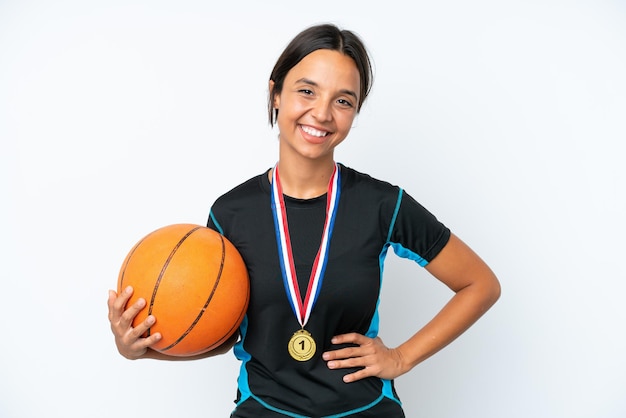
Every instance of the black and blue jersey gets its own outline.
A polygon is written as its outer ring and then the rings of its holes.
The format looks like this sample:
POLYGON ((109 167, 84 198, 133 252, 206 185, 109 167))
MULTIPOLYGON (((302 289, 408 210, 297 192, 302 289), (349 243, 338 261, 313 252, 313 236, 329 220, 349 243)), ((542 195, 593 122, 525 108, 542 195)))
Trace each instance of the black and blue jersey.
MULTIPOLYGON (((234 348, 235 355, 242 362, 238 379, 237 406, 231 417, 310 417, 374 416, 403 417, 402 409, 392 381, 373 377, 346 384, 342 379, 351 369, 329 369, 320 354, 341 347, 331 344, 331 338, 339 334, 355 332, 374 337, 379 333, 378 307, 384 262, 389 246, 400 256, 414 260, 425 267, 446 244, 450 236, 450 230, 400 188, 358 172, 340 164, 341 190, 323 283, 305 329, 311 333, 317 344, 317 351, 312 359, 302 362, 294 360, 288 353, 288 342, 300 325, 290 306, 283 282, 271 204, 271 187, 267 172, 254 177, 218 198, 211 209, 208 226, 220 232, 234 244, 241 254, 249 271, 251 294, 248 310, 240 329, 241 338, 234 348)), ((326 194, 317 198, 303 200, 285 197, 294 260, 301 294, 305 294, 314 259, 320 244, 326 212, 326 194)))

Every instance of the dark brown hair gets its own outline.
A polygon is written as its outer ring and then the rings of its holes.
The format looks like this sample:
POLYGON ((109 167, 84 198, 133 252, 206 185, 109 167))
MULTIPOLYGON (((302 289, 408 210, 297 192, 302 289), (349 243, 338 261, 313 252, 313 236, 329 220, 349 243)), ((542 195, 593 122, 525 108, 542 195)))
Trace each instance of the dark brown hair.
POLYGON ((331 24, 322 24, 307 28, 298 34, 287 46, 277 61, 270 75, 270 80, 274 82, 273 87, 269 93, 268 108, 269 124, 273 126, 278 115, 278 109, 274 109, 273 103, 276 95, 282 92, 283 84, 287 73, 305 57, 316 50, 326 49, 340 52, 354 60, 360 76, 360 84, 359 101, 356 108, 358 112, 371 89, 373 78, 373 71, 371 61, 364 44, 356 34, 348 30, 342 30, 331 24))

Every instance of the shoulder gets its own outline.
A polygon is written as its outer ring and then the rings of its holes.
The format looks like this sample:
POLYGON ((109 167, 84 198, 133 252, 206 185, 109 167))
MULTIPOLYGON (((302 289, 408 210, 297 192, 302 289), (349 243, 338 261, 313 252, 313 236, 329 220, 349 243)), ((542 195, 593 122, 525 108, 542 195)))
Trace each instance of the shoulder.
POLYGON ((400 190, 400 187, 389 182, 375 178, 368 174, 355 170, 340 163, 342 179, 342 188, 346 190, 354 190, 361 194, 366 193, 363 197, 370 198, 379 198, 384 196, 397 197, 400 190))
POLYGON ((428 212, 416 199, 400 186, 391 183, 387 181, 378 179, 366 174, 345 166, 341 165, 342 171, 342 175, 345 174, 345 179, 342 179, 343 187, 348 190, 352 189, 363 198, 371 202, 374 201, 380 202, 387 201, 392 203, 397 208, 401 205, 408 205, 422 211, 428 212))
POLYGON ((267 179, 267 171, 265 173, 255 176, 245 181, 217 198, 210 209, 210 214, 208 222, 208 226, 216 229, 224 234, 227 225, 233 225, 236 220, 243 221, 250 219, 254 219, 265 206, 269 207, 269 182, 267 179))
POLYGON ((341 167, 342 181, 340 208, 358 225, 357 229, 366 224, 376 228, 380 236, 385 238, 394 219, 400 204, 403 192, 401 188, 388 182, 375 178, 370 175, 342 165, 341 167))
POLYGON ((267 172, 257 175, 245 181, 218 197, 213 204, 213 208, 218 208, 244 204, 251 199, 252 199, 267 192, 267 187, 265 184, 267 181, 267 172))

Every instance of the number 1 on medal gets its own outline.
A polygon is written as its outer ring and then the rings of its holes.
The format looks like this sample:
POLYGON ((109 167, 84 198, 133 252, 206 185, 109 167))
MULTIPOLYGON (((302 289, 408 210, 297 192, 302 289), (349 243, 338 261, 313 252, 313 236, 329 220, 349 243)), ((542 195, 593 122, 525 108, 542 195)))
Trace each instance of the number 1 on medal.
POLYGON ((314 356, 316 349, 316 345, 314 340, 310 333, 303 329, 295 332, 291 338, 288 345, 288 350, 291 356, 295 359, 299 361, 306 361, 310 359, 314 356))

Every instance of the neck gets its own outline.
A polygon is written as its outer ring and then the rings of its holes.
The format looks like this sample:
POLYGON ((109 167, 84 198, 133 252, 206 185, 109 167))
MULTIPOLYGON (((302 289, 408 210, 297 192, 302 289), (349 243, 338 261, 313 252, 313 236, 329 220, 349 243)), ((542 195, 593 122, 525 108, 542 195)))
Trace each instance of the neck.
POLYGON ((308 199, 318 197, 324 194, 328 191, 328 185, 334 169, 334 161, 331 159, 323 162, 317 161, 302 161, 295 163, 281 159, 278 163, 281 186, 285 195, 295 198, 302 199, 308 199))

